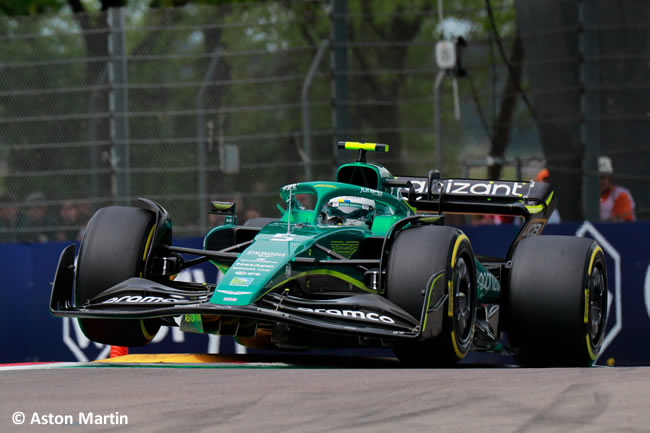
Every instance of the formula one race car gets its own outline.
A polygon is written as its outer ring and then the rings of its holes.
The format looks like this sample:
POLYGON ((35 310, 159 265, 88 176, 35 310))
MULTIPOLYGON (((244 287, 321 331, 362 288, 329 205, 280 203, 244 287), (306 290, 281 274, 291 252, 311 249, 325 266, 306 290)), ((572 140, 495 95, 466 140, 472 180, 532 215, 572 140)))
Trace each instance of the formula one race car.
POLYGON ((158 204, 141 198, 139 208, 113 206, 99 209, 88 224, 75 265, 75 245, 67 246, 60 255, 49 307, 54 316, 78 317, 83 333, 92 341, 121 346, 145 345, 153 338, 161 325, 179 326, 183 331, 234 336, 240 344, 255 348, 286 350, 353 347, 390 347, 404 364, 415 366, 448 366, 464 358, 471 350, 512 353, 520 364, 535 366, 587 366, 593 364, 600 352, 606 324, 607 282, 604 251, 591 239, 561 236, 538 236, 555 207, 554 191, 548 183, 459 179, 441 179, 437 170, 424 177, 395 177, 381 165, 366 162, 367 151, 388 151, 388 145, 342 142, 338 147, 358 151, 357 161, 339 166, 336 181, 305 182, 282 187, 283 217, 237 226, 233 203, 212 202, 212 212, 225 215, 225 225, 216 226, 205 237, 203 250, 171 246, 172 223, 166 211, 158 204), (524 221, 505 258, 475 257, 469 238, 459 229, 445 224, 445 214, 478 214, 518 215, 524 221), (208 261, 223 273, 215 285, 174 281, 180 270, 208 261))

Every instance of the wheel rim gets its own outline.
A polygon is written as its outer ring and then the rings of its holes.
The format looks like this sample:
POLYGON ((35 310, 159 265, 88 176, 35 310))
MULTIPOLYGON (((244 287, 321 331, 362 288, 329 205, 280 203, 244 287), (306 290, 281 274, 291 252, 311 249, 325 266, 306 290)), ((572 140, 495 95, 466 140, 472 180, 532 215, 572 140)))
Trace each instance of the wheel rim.
POLYGON ((472 281, 468 267, 464 257, 459 257, 454 272, 454 314, 454 326, 457 337, 460 341, 464 341, 468 339, 471 333, 472 325, 472 303, 473 299, 472 286, 472 281))
POLYGON ((599 267, 594 267, 590 280, 589 297, 588 331, 591 343, 594 347, 598 346, 602 337, 605 324, 604 322, 606 309, 606 296, 604 276, 599 267))

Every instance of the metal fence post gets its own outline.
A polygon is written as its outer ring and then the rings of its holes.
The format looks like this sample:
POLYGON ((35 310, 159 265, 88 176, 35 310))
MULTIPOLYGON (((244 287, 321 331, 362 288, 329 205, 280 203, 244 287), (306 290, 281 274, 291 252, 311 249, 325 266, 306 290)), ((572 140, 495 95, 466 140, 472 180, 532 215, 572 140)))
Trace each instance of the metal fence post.
MULTIPOLYGON (((91 116, 88 133, 88 141, 90 142, 89 165, 91 170, 89 188, 90 188, 89 192, 92 203, 93 210, 96 206, 99 195, 98 167, 99 156, 97 140, 97 109, 96 105, 97 93, 97 88, 91 92, 88 107, 88 111, 91 116)), ((95 86, 97 87, 106 80, 107 70, 106 68, 95 82, 95 86)))
POLYGON ((129 203, 130 180, 129 175, 130 157, 128 125, 128 89, 125 26, 124 8, 109 8, 107 16, 108 25, 110 30, 108 41, 108 51, 110 59, 108 65, 108 78, 110 86, 109 99, 109 110, 111 114, 110 123, 110 135, 112 147, 112 159, 115 172, 114 185, 114 194, 118 203, 125 205, 129 203))
POLYGON ((221 54, 221 47, 216 47, 212 53, 211 60, 202 82, 196 99, 197 115, 197 156, 198 178, 199 216, 199 225, 201 232, 205 233, 207 230, 208 218, 206 168, 205 164, 206 156, 205 122, 204 103, 205 93, 218 64, 221 54))
POLYGON ((598 91, 599 85, 599 60, 596 60, 599 54, 598 34, 595 30, 597 24, 596 3, 588 1, 579 1, 578 6, 580 29, 578 35, 581 55, 580 74, 582 89, 580 97, 580 108, 582 119, 580 130, 580 137, 584 146, 582 182, 582 194, 584 219, 591 221, 600 221, 599 205, 600 199, 600 192, 597 160, 600 152, 600 122, 597 118, 600 114, 600 104, 598 91))
POLYGON ((314 75, 315 75, 318 67, 326 50, 329 46, 329 40, 323 40, 319 46, 318 50, 311 64, 308 72, 303 82, 301 97, 301 101, 303 114, 303 148, 305 155, 305 181, 310 181, 312 178, 312 160, 313 162, 311 146, 311 116, 309 98, 309 93, 314 75))
POLYGON ((333 84, 332 89, 333 109, 332 118, 334 133, 334 139, 332 145, 333 155, 337 166, 343 157, 343 151, 339 150, 337 146, 337 141, 348 138, 343 133, 349 129, 349 113, 348 102, 349 98, 347 45, 348 41, 347 14, 347 0, 331 0, 331 23, 332 45, 331 64, 333 84))
POLYGON ((440 87, 446 74, 445 70, 439 69, 436 75, 433 91, 434 107, 434 128, 436 151, 436 169, 442 172, 443 164, 442 148, 441 129, 441 106, 440 87))

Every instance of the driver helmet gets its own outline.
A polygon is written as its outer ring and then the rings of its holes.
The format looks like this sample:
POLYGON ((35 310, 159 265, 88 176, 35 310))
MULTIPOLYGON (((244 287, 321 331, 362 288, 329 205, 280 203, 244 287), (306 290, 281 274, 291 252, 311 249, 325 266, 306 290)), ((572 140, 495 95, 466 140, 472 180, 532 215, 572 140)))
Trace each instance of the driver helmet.
POLYGON ((356 226, 366 226, 370 227, 374 218, 375 210, 375 201, 370 199, 352 196, 340 196, 329 200, 327 204, 327 225, 333 225, 356 226))

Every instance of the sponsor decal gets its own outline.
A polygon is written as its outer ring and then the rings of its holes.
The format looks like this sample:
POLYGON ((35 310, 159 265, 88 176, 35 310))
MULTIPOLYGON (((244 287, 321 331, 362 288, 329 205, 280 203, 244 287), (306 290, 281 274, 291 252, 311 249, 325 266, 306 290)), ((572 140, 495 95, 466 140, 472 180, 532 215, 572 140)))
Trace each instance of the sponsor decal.
POLYGON ((303 307, 298 307, 298 310, 302 311, 309 312, 323 313, 341 317, 346 317, 362 319, 371 321, 387 323, 394 324, 395 322, 391 317, 372 312, 370 313, 366 313, 362 311, 356 310, 325 309, 321 308, 314 309, 303 307))
POLYGON ((500 286, 498 280, 492 273, 488 272, 480 272, 477 278, 477 282, 479 295, 479 299, 485 298, 488 294, 492 293, 498 295, 500 292, 500 286))
POLYGON ((225 294, 232 295, 243 295, 250 294, 253 292, 247 291, 239 291, 225 290, 221 290, 219 289, 215 291, 225 294))
POLYGON ((135 295, 133 296, 127 295, 120 297, 114 297, 102 302, 103 304, 112 303, 118 303, 122 302, 129 303, 165 303, 174 302, 177 300, 170 298, 165 298, 157 296, 143 296, 135 295))
MULTIPOLYGON (((411 182, 413 186, 416 193, 421 193, 426 192, 426 181, 422 180, 409 179, 411 182)), ((409 189, 407 188, 403 188, 401 189, 403 193, 408 193, 409 189)))
MULTIPOLYGON (((470 195, 508 197, 514 197, 519 198, 523 196, 522 192, 529 186, 529 182, 509 182, 487 181, 457 180, 453 179, 449 179, 442 183, 445 194, 462 195, 470 195)), ((405 177, 398 179, 410 180, 416 193, 423 193, 427 191, 427 180, 423 179, 417 179, 405 177)), ((403 194, 408 193, 408 188, 400 188, 403 194)), ((437 193, 440 191, 433 191, 437 193)))
POLYGON ((360 192, 362 193, 366 193, 377 196, 378 197, 382 197, 383 193, 380 191, 370 188, 365 187, 361 187, 360 192))
POLYGON ((240 286, 244 286, 247 287, 251 285, 254 280, 254 278, 245 278, 234 276, 236 277, 233 277, 230 283, 230 285, 240 286))
MULTIPOLYGON (((233 270, 242 271, 256 271, 256 269, 247 267, 246 266, 236 265, 232 267, 233 270)), ((236 275, 241 275, 240 273, 236 273, 236 275)))
POLYGON ((261 263, 254 260, 239 259, 238 264, 240 264, 240 263, 245 266, 251 267, 255 267, 267 269, 271 269, 275 267, 277 263, 275 262, 261 262, 261 263))
POLYGON ((512 182, 506 183, 489 181, 487 182, 460 181, 451 179, 446 182, 445 191, 446 194, 467 195, 505 196, 520 197, 523 195, 519 191, 524 189, 527 183, 521 182, 512 182))
POLYGON ((262 258, 266 258, 283 257, 287 255, 284 253, 279 252, 257 251, 253 250, 249 250, 247 251, 246 251, 245 255, 261 257, 262 258))
POLYGON ((331 249, 338 254, 348 259, 358 250, 359 245, 359 241, 331 241, 331 249))
POLYGON ((238 298, 230 297, 225 297, 224 296, 223 301, 230 302, 236 302, 238 298))
POLYGON ((235 275, 242 276, 261 276, 261 272, 254 272, 257 270, 248 268, 237 267, 236 269, 244 269, 235 273, 235 275))
POLYGON ((273 241, 286 242, 292 241, 295 239, 293 235, 280 233, 275 235, 269 240, 273 241))
POLYGON ((297 188, 297 183, 292 184, 288 185, 282 187, 282 190, 285 191, 292 190, 297 188))

